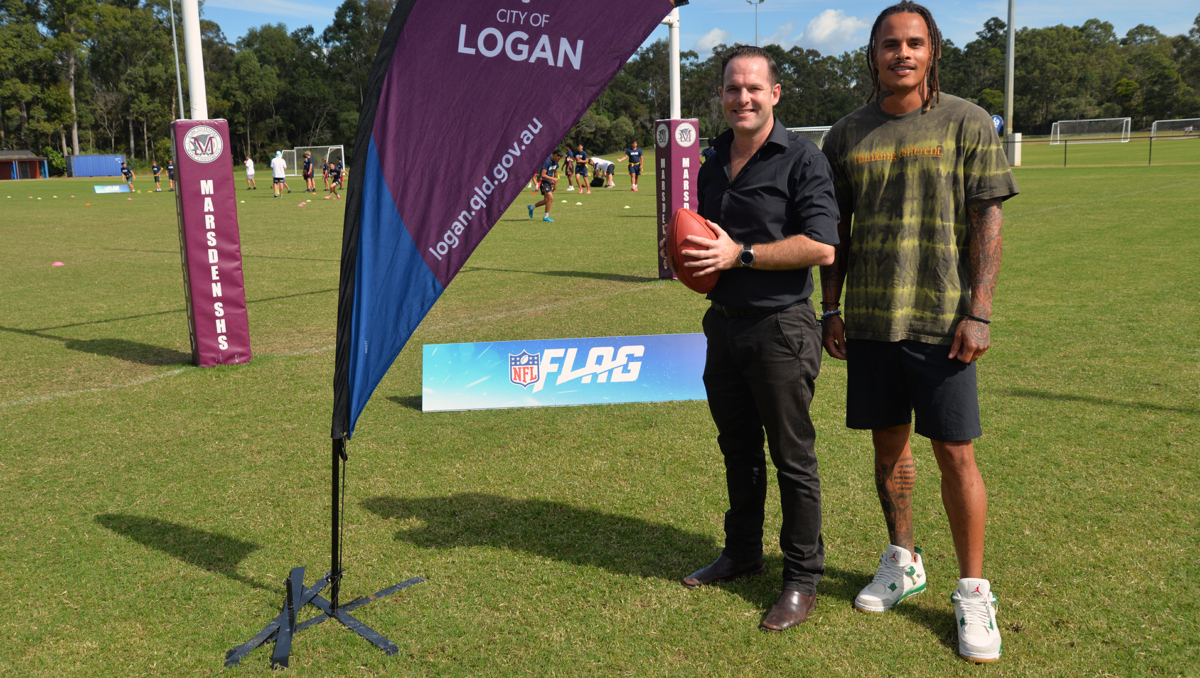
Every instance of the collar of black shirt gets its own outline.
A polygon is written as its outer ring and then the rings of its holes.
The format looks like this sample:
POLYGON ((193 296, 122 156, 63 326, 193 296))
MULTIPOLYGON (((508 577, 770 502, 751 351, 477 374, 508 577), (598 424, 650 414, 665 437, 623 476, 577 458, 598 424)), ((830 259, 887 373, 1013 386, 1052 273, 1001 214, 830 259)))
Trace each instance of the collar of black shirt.
MULTIPOLYGON (((785 149, 789 147, 788 139, 788 131, 784 124, 776 117, 773 120, 773 127, 763 147, 773 144, 785 149)), ((730 150, 734 137, 733 130, 729 129, 714 139, 714 147, 723 163, 728 163, 730 158, 730 150)))

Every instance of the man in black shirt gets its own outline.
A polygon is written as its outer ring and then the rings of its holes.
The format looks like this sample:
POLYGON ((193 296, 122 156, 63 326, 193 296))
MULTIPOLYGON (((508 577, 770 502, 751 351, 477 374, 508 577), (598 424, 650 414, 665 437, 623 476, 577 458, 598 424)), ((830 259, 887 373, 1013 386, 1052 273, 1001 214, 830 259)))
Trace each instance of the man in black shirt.
POLYGON ((823 573, 824 552, 821 536, 820 486, 814 449, 815 431, 808 411, 821 361, 821 334, 809 297, 813 289, 810 266, 826 265, 833 260, 839 216, 829 164, 814 144, 790 132, 772 114, 780 95, 776 66, 767 52, 755 47, 738 47, 726 56, 720 93, 724 116, 732 129, 715 140, 716 153, 698 172, 699 210, 719 236, 715 241, 690 235, 698 249, 682 251, 694 259, 682 265, 699 270, 697 276, 723 273, 708 298, 713 303, 702 321, 708 343, 704 378, 710 408, 725 462, 730 508, 725 515, 725 547, 717 561, 682 580, 688 588, 766 571, 761 553, 768 470, 763 449, 764 433, 779 480, 783 516, 780 544, 783 555, 783 594, 760 624, 764 630, 781 631, 805 621, 814 604, 817 584, 823 573))

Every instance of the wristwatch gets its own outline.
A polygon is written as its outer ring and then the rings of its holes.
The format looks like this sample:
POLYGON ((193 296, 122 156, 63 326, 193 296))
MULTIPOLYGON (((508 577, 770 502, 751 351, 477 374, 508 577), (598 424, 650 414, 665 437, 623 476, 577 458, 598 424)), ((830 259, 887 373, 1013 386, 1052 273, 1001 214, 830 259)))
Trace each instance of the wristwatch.
POLYGON ((746 268, 752 267, 755 261, 755 254, 751 245, 744 245, 739 256, 741 267, 746 268))

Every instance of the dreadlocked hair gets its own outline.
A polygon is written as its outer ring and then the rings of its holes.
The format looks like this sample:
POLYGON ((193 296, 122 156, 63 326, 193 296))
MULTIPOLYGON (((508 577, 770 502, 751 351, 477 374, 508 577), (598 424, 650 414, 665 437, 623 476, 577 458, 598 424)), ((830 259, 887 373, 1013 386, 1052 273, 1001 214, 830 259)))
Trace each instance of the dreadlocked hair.
POLYGON ((922 110, 927 111, 934 105, 940 102, 940 90, 938 68, 938 61, 941 55, 941 34, 930 11, 925 7, 910 0, 904 0, 883 10, 875 21, 871 31, 866 56, 872 81, 872 91, 865 103, 867 103, 880 98, 881 88, 879 77, 879 70, 875 62, 877 47, 877 35, 885 19, 893 14, 910 13, 919 15, 925 21, 930 37, 931 62, 927 76, 927 89, 922 110))

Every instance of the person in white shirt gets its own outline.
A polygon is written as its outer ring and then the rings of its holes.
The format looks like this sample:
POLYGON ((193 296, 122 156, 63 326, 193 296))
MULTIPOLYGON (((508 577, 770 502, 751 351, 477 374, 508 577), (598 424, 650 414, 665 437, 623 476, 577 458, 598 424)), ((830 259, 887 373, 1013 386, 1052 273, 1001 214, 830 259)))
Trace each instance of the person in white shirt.
POLYGON ((273 174, 273 187, 274 193, 273 197, 277 198, 281 197, 281 185, 290 195, 291 191, 286 181, 285 176, 287 166, 281 151, 277 151, 275 157, 271 162, 273 174))
POLYGON ((593 164, 595 171, 594 177, 604 178, 606 182, 604 187, 615 187, 614 175, 615 171, 615 163, 600 158, 594 157, 588 160, 593 164))
POLYGON ((249 155, 246 155, 244 163, 246 170, 247 190, 257 190, 255 178, 255 166, 254 162, 249 155))

